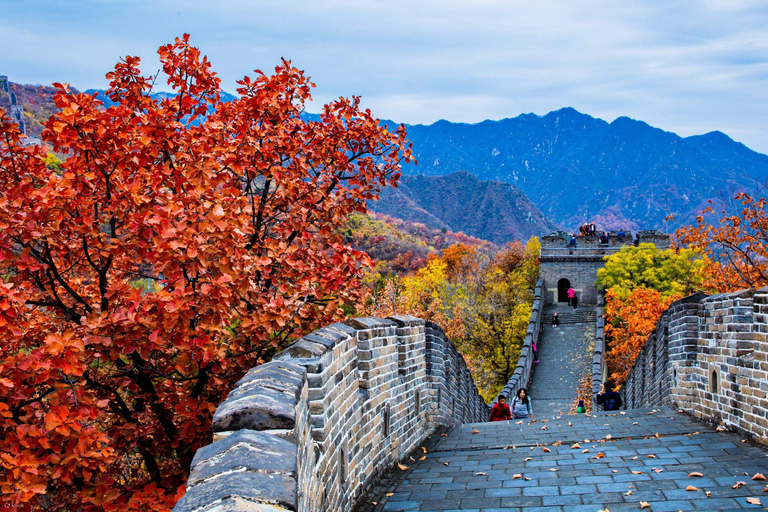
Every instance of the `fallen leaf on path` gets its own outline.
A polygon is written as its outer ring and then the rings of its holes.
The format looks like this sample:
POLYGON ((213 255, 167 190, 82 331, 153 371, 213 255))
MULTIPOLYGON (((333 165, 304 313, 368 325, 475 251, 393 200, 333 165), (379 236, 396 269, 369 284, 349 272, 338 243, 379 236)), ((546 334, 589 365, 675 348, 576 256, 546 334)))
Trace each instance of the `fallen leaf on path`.
POLYGON ((450 463, 451 462, 447 461, 443 463, 445 466, 449 466, 450 463))
POLYGON ((688 486, 687 486, 685 490, 688 491, 693 491, 697 492, 700 490, 694 486, 690 485, 688 486))
POLYGON ((407 470, 408 468, 409 467, 400 463, 396 464, 398 465, 399 469, 403 470, 407 470))
POLYGON ((716 428, 716 431, 721 432, 728 430, 723 426, 721 425, 716 428))
POLYGON ((746 482, 740 481, 736 482, 732 487, 734 489, 738 489, 741 487, 746 485, 746 482))
POLYGON ((522 478, 522 475, 520 474, 514 474, 512 480, 513 478, 513 480, 522 478))
POLYGON ((423 452, 424 453, 426 454, 427 453, 427 449, 426 448, 422 446, 421 449, 423 452))
POLYGON ((653 454, 650 454, 645 457, 647 458, 657 458, 657 456, 653 454))
POLYGON ((628 490, 624 495, 626 496, 630 496, 632 494, 632 490, 628 490))
POLYGON ((645 472, 643 471, 634 471, 634 470, 630 472, 633 474, 645 474, 645 472))
POLYGON ((411 456, 409 456, 410 459, 415 462, 415 459, 411 456))
POLYGON ((473 429, 472 434, 479 434, 480 432, 479 430, 475 429, 473 429))
POLYGON ((443 433, 442 432, 441 437, 446 437, 449 435, 445 433, 443 433))
POLYGON ((759 497, 750 497, 746 498, 747 503, 749 503, 755 505, 762 505, 761 501, 759 497))
POLYGON ((703 477, 703 474, 699 472, 692 472, 687 476, 692 477, 703 477))
POLYGON ((640 422, 636 422, 632 423, 632 425, 638 425, 639 423, 640 422))
POLYGON ((532 478, 526 477, 524 477, 524 481, 530 481, 531 479, 532 478))
POLYGON ((560 470, 556 468, 549 468, 548 470, 552 472, 556 472, 560 470))
POLYGON ((578 444, 580 443, 576 443, 574 444, 569 448, 573 449, 577 449, 582 447, 578 444))
POLYGON ((524 423, 523 420, 519 420, 521 421, 517 421, 516 424, 522 424, 524 423))
POLYGON ((762 492, 768 492, 768 484, 763 490, 762 492))
POLYGON ((605 439, 609 440, 612 439, 612 435, 611 434, 607 434, 609 435, 606 435, 605 439))
POLYGON ((561 446, 563 444, 562 441, 559 440, 553 443, 552 442, 552 446, 561 446))
POLYGON ((474 475, 477 476, 487 476, 487 473, 483 472, 478 472, 474 475))
POLYGON ((650 508, 650 504, 648 502, 642 501, 640 503, 640 507, 641 509, 650 508))
POLYGON ((549 448, 543 447, 542 449, 544 452, 551 453, 551 450, 549 448))
POLYGON ((548 430, 547 427, 548 426, 543 426, 542 425, 541 430, 545 431, 548 430))
POLYGON ((706 498, 707 497, 709 498, 711 496, 711 492, 709 491, 705 491, 706 498))
POLYGON ((752 480, 758 480, 762 481, 766 480, 766 478, 763 474, 759 473, 756 473, 752 478, 752 480))
POLYGON ((606 457, 604 453, 602 452, 598 452, 598 454, 592 458, 597 459, 605 458, 606 457))
POLYGON ((393 496, 395 494, 393 493, 386 493, 386 496, 389 497, 393 496))
POLYGON ((530 461, 533 459, 529 457, 527 458, 526 459, 525 457, 524 462, 530 461))
POLYGON ((427 457, 425 456, 423 456, 418 459, 421 461, 422 461, 426 459, 427 457))
POLYGON ((588 453, 589 451, 589 449, 586 449, 582 450, 582 453, 588 453))
POLYGON ((637 460, 638 458, 638 456, 633 456, 635 457, 631 457, 630 460, 637 460))

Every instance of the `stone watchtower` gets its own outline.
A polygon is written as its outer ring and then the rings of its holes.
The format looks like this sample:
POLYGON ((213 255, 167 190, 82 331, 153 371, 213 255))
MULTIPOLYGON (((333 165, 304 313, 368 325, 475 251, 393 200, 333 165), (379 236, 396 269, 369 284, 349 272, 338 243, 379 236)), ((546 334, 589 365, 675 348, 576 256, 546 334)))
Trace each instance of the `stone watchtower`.
MULTIPOLYGON (((628 231, 614 231, 602 234, 572 236, 566 232, 558 231, 541 238, 540 276, 544 281, 545 290, 542 290, 542 296, 545 304, 568 302, 567 291, 569 287, 573 287, 581 304, 596 304, 598 292, 595 285, 598 270, 604 266, 604 257, 617 253, 622 247, 634 244, 635 233, 628 231)), ((640 243, 652 243, 661 250, 668 249, 670 245, 670 236, 655 230, 637 231, 640 243)))
POLYGON ((23 134, 26 134, 26 129, 24 111, 23 105, 18 104, 16 93, 10 91, 10 84, 6 75, 0 75, 0 91, 6 95, 8 95, 10 104, 8 108, 8 113, 12 121, 16 122, 19 126, 20 130, 23 134))

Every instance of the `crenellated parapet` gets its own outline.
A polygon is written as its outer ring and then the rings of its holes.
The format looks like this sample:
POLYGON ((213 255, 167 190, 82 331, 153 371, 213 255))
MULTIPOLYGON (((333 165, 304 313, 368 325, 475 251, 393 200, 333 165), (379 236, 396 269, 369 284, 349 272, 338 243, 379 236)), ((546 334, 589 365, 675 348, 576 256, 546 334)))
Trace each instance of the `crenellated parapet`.
POLYGON ((374 482, 377 476, 400 461, 438 427, 488 420, 488 408, 479 394, 463 358, 438 325, 412 317, 398 316, 385 319, 359 318, 331 325, 299 339, 268 363, 251 369, 216 410, 213 420, 214 443, 199 450, 193 461, 186 494, 177 504, 174 511, 293 511, 310 512, 350 510, 358 497, 374 482))
POLYGON ((764 444, 768 443, 768 287, 710 296, 696 294, 673 303, 663 314, 638 356, 626 382, 621 391, 626 408, 671 405, 699 418, 722 424, 728 428, 745 434, 764 444))

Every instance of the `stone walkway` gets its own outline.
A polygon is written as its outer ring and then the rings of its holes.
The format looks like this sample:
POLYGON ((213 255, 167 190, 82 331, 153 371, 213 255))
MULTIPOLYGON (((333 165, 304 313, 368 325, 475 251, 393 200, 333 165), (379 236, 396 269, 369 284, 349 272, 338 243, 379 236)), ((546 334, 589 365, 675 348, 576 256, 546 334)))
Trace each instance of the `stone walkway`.
POLYGON ((576 312, 567 304, 560 305, 549 305, 545 308, 540 337, 541 341, 538 346, 540 362, 534 368, 530 393, 533 401, 534 418, 540 413, 553 414, 567 414, 577 396, 580 379, 586 375, 591 375, 590 368, 594 347, 595 325, 595 306, 581 305, 576 312), (559 327, 551 327, 551 317, 556 310, 561 318, 559 327))
POLYGON ((746 503, 746 498, 758 497, 768 505, 768 493, 762 493, 768 482, 751 480, 756 473, 768 474, 768 452, 728 432, 720 432, 685 415, 666 408, 648 411, 640 409, 594 416, 570 415, 530 424, 511 422, 468 424, 455 429, 444 436, 436 433, 426 454, 419 449, 404 461, 410 467, 405 470, 396 469, 384 478, 378 488, 380 494, 365 496, 357 511, 463 511, 486 512, 513 511, 564 511, 585 512, 640 510, 643 501, 651 512, 686 510, 721 511, 764 508, 746 503), (690 475, 694 472, 702 473, 701 477, 690 475), (698 490, 685 490, 692 485, 698 490))

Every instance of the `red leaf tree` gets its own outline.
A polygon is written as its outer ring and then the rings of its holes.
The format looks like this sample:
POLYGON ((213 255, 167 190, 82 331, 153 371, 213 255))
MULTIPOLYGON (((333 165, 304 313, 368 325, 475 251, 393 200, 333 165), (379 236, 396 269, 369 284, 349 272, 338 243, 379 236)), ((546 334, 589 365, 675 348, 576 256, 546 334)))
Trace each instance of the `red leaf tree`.
POLYGON ((106 109, 92 94, 71 94, 65 85, 56 84, 58 113, 49 120, 42 139, 65 159, 57 170, 47 169, 41 148, 23 146, 20 132, 4 117, 0 118, 0 492, 0 502, 69 510, 167 509, 176 501, 195 449, 209 442, 212 412, 240 376, 290 339, 341 317, 341 304, 356 304, 363 292, 359 280, 369 262, 367 256, 344 245, 337 229, 341 220, 399 178, 399 162, 412 158, 403 127, 392 133, 359 106, 359 99, 340 99, 325 106, 318 122, 302 116, 313 83, 286 60, 270 76, 260 72, 239 82, 239 98, 224 104, 220 99, 220 81, 186 35, 159 50, 164 75, 175 94, 156 99, 150 95, 154 80, 140 75, 138 58, 125 57, 107 77, 111 81, 107 96, 117 104, 106 109))

